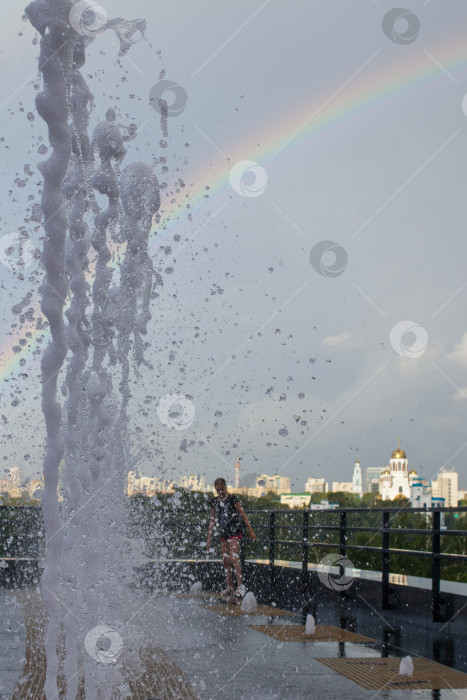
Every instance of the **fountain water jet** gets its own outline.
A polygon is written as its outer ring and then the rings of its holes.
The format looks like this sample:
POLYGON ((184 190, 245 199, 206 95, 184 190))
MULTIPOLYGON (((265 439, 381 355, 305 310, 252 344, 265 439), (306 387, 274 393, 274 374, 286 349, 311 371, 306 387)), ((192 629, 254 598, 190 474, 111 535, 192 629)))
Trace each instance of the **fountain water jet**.
MULTIPOLYGON (((131 576, 126 540, 119 528, 124 521, 123 491, 127 468, 125 454, 129 401, 130 353, 132 344, 136 365, 145 363, 142 340, 151 316, 149 309, 154 273, 148 250, 148 239, 153 217, 160 205, 159 184, 150 166, 135 162, 119 170, 127 151, 112 108, 89 139, 88 130, 91 94, 80 71, 85 63, 85 50, 91 39, 76 32, 68 21, 73 4, 70 0, 35 0, 26 9, 27 16, 41 35, 39 69, 43 77, 43 90, 36 98, 37 111, 47 124, 52 155, 39 165, 44 181, 42 200, 45 234, 42 262, 46 273, 42 293, 42 310, 50 325, 51 341, 42 358, 42 403, 47 433, 47 446, 45 455, 43 508, 48 556, 40 587, 48 618, 45 640, 47 668, 44 690, 47 700, 60 697, 58 678, 62 664, 56 647, 64 646, 63 670, 67 700, 75 700, 80 692, 91 698, 115 698, 124 681, 116 662, 121 651, 104 655, 89 645, 105 634, 115 642, 125 630, 113 630, 107 623, 118 621, 123 600, 118 596, 123 581, 131 576), (108 242, 119 226, 126 248, 118 285, 113 283, 108 242), (65 392, 67 396, 65 417, 57 397, 57 381, 68 351, 72 352, 66 369, 65 392), (85 272, 91 247, 97 257, 91 297, 85 272), (66 496, 61 509, 58 500, 59 466, 64 455, 63 481, 66 496), (108 207, 101 212, 92 189, 108 198, 108 207), (94 228, 90 234, 85 216, 89 209, 94 213, 94 228), (118 386, 121 397, 119 403, 112 389, 119 368, 118 386), (68 294, 71 298, 65 324, 64 309, 68 294)), ((120 40, 120 56, 127 52, 134 41, 133 34, 144 31, 143 21, 112 20, 108 25, 120 40)), ((161 110, 163 130, 166 134, 166 110, 161 110)))

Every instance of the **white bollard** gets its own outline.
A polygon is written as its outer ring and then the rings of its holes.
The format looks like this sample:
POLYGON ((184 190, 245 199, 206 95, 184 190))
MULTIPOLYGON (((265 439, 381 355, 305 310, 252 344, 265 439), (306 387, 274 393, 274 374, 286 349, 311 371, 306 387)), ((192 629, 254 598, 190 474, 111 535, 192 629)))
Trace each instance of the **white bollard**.
POLYGON ((307 614, 306 620, 305 631, 305 635, 314 635, 315 633, 315 620, 312 614, 307 614))
POLYGON ((257 611, 257 602, 253 592, 250 591, 245 595, 241 604, 241 610, 246 613, 252 613, 257 611))
POLYGON ((414 671, 414 666, 412 658, 410 656, 406 656, 401 659, 399 670, 399 675, 404 676, 412 676, 414 671))

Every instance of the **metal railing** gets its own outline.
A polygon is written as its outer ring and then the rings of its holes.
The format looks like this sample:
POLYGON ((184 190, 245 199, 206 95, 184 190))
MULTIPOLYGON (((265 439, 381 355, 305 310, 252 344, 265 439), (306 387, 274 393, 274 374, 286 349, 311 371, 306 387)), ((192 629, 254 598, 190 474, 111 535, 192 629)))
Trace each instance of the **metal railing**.
MULTIPOLYGON (((467 554, 448 552, 445 543, 451 538, 464 538, 459 550, 467 553, 467 530, 446 528, 443 524, 444 519, 455 521, 450 516, 458 517, 467 514, 467 507, 422 509, 381 507, 377 508, 339 508, 335 510, 246 509, 267 558, 270 584, 274 588, 277 569, 276 562, 282 550, 290 553, 289 559, 301 563, 302 583, 305 590, 309 576, 310 553, 318 549, 338 552, 342 557, 357 558, 364 553, 371 553, 373 560, 372 570, 381 571, 381 604, 383 610, 391 609, 390 563, 401 564, 405 567, 408 558, 421 558, 430 561, 427 567, 420 567, 428 573, 415 575, 431 576, 431 604, 434 621, 443 621, 443 603, 441 594, 442 566, 448 564, 466 564, 467 554), (397 537, 401 535, 423 535, 423 549, 397 547, 397 537), (420 527, 408 527, 398 515, 422 515, 415 519, 420 527), (354 541, 361 533, 372 534, 371 539, 362 544, 354 541)), ((0 557, 44 557, 44 538, 40 536, 42 528, 41 509, 36 507, 0 507, 0 557)), ((187 534, 186 512, 178 508, 167 513, 163 526, 172 537, 167 540, 167 548, 173 558, 190 556, 196 560, 206 557, 202 544, 204 528, 198 527, 199 535, 192 526, 185 551, 178 554, 174 544, 180 541, 177 531, 187 534)), ((191 513, 193 523, 199 524, 204 521, 207 529, 208 510, 199 510, 196 506, 191 513)), ((241 557, 245 560, 245 537, 241 541, 241 557)), ((147 525, 147 532, 153 532, 153 526, 147 525)), ((154 513, 159 510, 150 505, 154 513)), ((164 535, 160 539, 164 545, 164 535)))
MULTIPOLYGON (((283 510, 247 510, 254 529, 267 531, 267 538, 258 539, 259 544, 267 545, 271 586, 274 586, 276 552, 278 544, 301 548, 301 558, 302 580, 305 581, 308 571, 310 547, 338 550, 341 557, 346 557, 349 551, 380 553, 381 558, 381 601, 383 610, 391 609, 390 568, 390 555, 406 555, 431 559, 431 605, 434 622, 438 622, 444 619, 441 612, 441 564, 442 560, 454 563, 467 561, 467 555, 443 552, 441 545, 441 537, 467 537, 467 530, 446 529, 441 523, 441 514, 467 513, 467 507, 453 507, 451 508, 402 508, 342 508, 334 510, 296 510, 287 512, 283 510), (426 550, 391 548, 391 537, 395 535, 423 535, 431 539, 431 547, 426 550), (427 520, 427 529, 391 527, 391 519, 402 513, 417 513, 424 514, 427 520), (368 514, 375 513, 380 515, 382 525, 374 527, 351 525, 348 521, 348 514, 368 514), (351 532, 374 533, 374 540, 380 539, 380 545, 349 544, 349 536, 351 532), (314 525, 310 523, 310 517, 319 514, 339 514, 339 525, 320 524, 314 525), (338 543, 310 541, 310 534, 314 532, 338 532, 338 543), (278 522, 279 517, 293 513, 301 518, 301 524, 289 525, 278 522), (301 532, 301 539, 279 539, 276 534, 284 530, 301 532), (257 514, 268 515, 268 524, 262 524, 254 522, 257 514)), ((241 556, 245 560, 245 542, 243 538, 241 556)))

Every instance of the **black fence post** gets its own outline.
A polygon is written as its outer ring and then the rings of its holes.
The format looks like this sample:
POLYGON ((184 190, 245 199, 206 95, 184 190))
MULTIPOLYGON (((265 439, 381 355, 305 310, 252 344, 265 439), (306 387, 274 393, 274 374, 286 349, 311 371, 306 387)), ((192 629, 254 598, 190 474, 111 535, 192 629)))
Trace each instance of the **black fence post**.
POLYGON ((389 598, 389 550, 390 546, 389 519, 390 514, 386 511, 383 511, 382 518, 383 518, 382 523, 382 609, 387 610, 391 609, 389 598))
POLYGON ((440 512, 436 510, 432 512, 432 608, 433 622, 440 622, 442 619, 440 608, 440 574, 441 576, 440 565, 441 539, 440 532, 440 512))
POLYGON ((340 542, 339 551, 340 555, 345 557, 346 555, 347 533, 346 529, 347 521, 347 515, 346 511, 340 511, 340 542))
POLYGON ((270 512, 269 531, 269 563, 270 583, 271 591, 274 590, 275 578, 274 564, 275 562, 275 538, 276 534, 275 517, 275 512, 270 512))
POLYGON ((309 535, 309 511, 305 510, 303 513, 303 519, 302 542, 302 589, 305 590, 306 588, 307 575, 308 571, 309 547, 308 539, 309 535))

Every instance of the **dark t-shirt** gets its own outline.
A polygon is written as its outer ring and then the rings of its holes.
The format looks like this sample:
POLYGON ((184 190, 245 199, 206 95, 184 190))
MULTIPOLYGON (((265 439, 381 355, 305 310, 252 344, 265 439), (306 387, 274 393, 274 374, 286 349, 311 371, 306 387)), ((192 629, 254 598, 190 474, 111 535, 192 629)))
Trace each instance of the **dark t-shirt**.
POLYGON ((219 529, 220 538, 227 538, 243 534, 243 522, 241 517, 236 508, 236 504, 240 502, 238 497, 234 494, 229 494, 225 500, 221 501, 217 498, 212 499, 210 504, 214 511, 216 522, 219 529))

